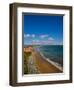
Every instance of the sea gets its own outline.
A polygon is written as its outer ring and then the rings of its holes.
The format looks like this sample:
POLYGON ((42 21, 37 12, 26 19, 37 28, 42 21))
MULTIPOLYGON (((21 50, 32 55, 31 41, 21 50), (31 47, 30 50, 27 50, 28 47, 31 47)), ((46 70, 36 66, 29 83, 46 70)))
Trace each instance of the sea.
POLYGON ((55 63, 56 63, 60 66, 63 67, 63 45, 38 45, 34 47, 36 48, 35 49, 43 56, 49 60, 49 59, 55 63))

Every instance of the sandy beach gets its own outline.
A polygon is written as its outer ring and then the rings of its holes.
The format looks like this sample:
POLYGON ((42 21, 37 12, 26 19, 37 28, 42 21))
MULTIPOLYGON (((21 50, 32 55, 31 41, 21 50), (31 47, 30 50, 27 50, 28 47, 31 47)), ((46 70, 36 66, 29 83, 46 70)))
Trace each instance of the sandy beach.
POLYGON ((31 50, 31 54, 28 61, 27 61, 29 69, 28 68, 29 74, 40 73, 61 73, 63 71, 61 70, 54 65, 50 62, 49 62, 41 56, 39 52, 37 52, 34 48, 30 48, 33 50, 31 50))
POLYGON ((34 51, 32 51, 32 57, 34 58, 33 61, 34 59, 38 67, 38 69, 40 72, 41 73, 58 73, 63 72, 61 70, 57 68, 53 65, 45 60, 38 52, 34 51))

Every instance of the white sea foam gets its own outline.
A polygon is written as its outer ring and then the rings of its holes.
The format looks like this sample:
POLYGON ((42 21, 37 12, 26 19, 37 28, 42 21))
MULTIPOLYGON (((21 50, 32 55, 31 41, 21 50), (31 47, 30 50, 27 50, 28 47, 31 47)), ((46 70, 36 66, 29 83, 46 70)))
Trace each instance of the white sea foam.
POLYGON ((44 57, 44 56, 40 51, 40 54, 45 60, 53 65, 60 70, 63 71, 63 68, 60 66, 61 65, 53 61, 48 58, 44 57))

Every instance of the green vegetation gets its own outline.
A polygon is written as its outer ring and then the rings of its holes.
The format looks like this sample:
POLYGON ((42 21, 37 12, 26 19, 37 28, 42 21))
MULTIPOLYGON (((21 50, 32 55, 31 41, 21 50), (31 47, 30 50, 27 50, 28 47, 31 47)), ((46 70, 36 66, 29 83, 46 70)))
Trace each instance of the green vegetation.
POLYGON ((28 74, 28 63, 29 57, 31 54, 31 52, 24 52, 24 74, 28 74))

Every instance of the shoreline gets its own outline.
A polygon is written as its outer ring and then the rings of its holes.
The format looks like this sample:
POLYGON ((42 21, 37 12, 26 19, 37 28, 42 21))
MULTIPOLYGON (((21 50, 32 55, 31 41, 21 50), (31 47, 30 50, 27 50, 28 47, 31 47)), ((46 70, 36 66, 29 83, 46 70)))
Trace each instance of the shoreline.
POLYGON ((48 58, 44 57, 44 56, 40 51, 40 54, 45 60, 53 65, 60 70, 63 71, 63 68, 60 66, 61 65, 53 61, 48 58))
MULTIPOLYGON (((32 62, 36 62, 35 63, 29 64, 31 67, 35 66, 38 72, 39 70, 40 74, 43 73, 62 73, 63 71, 63 69, 58 65, 56 64, 58 63, 56 63, 45 57, 44 57, 42 53, 38 51, 35 47, 31 47, 31 52, 30 50, 31 54, 32 60, 28 59, 30 60, 30 63, 32 62), (32 65, 32 64, 33 64, 34 65, 32 65)), ((35 68, 30 68, 30 70, 37 71, 33 69, 35 68)), ((35 73, 28 73, 31 74, 37 74, 35 73)), ((29 50, 25 50, 27 51, 29 50)), ((27 53, 28 53, 29 52, 27 52, 27 53)))
POLYGON ((61 67, 61 65, 55 62, 50 59, 45 57, 42 52, 38 49, 39 50, 35 49, 34 50, 40 54, 48 63, 50 63, 60 70, 63 71, 63 67, 61 67))
POLYGON ((47 59, 42 57, 39 52, 38 53, 35 49, 32 53, 32 57, 33 57, 35 61, 36 59, 37 65, 38 67, 40 72, 43 73, 57 73, 58 71, 58 73, 62 72, 62 69, 61 69, 56 66, 57 65, 50 62, 52 61, 47 62, 49 61, 47 59))

